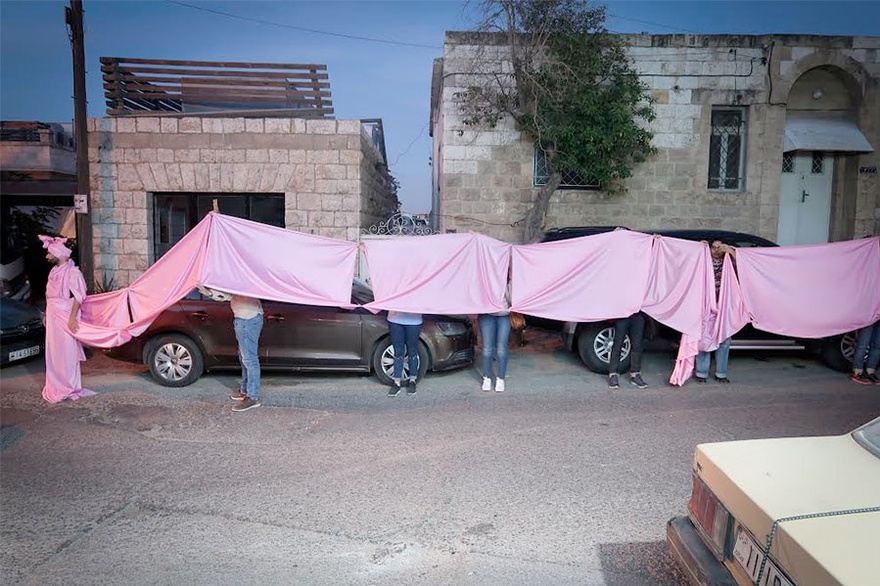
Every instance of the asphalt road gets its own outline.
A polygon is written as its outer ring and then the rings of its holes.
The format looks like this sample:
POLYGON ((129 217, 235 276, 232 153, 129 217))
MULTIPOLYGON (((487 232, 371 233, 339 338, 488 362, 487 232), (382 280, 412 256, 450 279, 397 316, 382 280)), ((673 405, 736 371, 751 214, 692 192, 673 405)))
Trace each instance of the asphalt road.
POLYGON ((425 377, 416 395, 389 398, 374 377, 264 374, 263 408, 234 414, 227 394, 237 386, 233 374, 208 375, 184 390, 167 389, 152 383, 145 369, 96 356, 83 365, 84 383, 99 396, 50 406, 41 400, 42 360, 0 370, 0 581, 4 584, 80 584, 575 585, 684 585, 668 555, 664 539, 666 520, 683 512, 690 490, 690 459, 697 443, 773 436, 839 434, 880 415, 880 387, 861 387, 809 358, 795 354, 765 358, 733 354, 730 385, 710 384, 672 388, 663 384, 673 366, 669 352, 649 352, 643 369, 651 388, 607 390, 604 377, 589 373, 551 338, 538 336, 512 353, 506 393, 481 393, 479 373, 474 368, 425 377))

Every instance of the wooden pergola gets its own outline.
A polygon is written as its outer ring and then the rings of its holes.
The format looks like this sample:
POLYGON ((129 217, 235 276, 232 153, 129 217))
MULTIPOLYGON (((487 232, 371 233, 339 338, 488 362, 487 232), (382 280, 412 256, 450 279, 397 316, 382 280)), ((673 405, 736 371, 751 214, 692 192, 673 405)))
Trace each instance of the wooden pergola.
POLYGON ((108 116, 176 115, 219 116, 234 112, 236 116, 277 116, 311 118, 333 118, 333 111, 327 65, 132 59, 128 58, 101 57, 101 66, 108 116))

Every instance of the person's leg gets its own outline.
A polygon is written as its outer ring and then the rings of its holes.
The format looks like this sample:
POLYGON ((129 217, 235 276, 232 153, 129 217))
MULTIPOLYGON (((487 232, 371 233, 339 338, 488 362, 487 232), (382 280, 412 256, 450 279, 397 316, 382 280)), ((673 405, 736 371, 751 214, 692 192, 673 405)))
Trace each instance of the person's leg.
POLYGON ((873 325, 861 329, 858 331, 857 340, 853 356, 853 374, 860 374, 863 372, 869 345, 873 334, 873 325))
POLYGON ((614 336, 609 366, 609 375, 618 373, 622 347, 624 339, 629 331, 631 318, 621 318, 614 321, 614 336))
POLYGON ((644 342, 645 314, 639 312, 630 317, 631 323, 629 333, 631 344, 631 362, 630 371, 632 375, 639 374, 641 370, 641 364, 644 342))
POLYGON ((508 348, 511 331, 511 325, 509 316, 496 316, 496 333, 497 337, 495 354, 496 354, 498 366, 497 378, 502 380, 505 378, 508 361, 508 348))
POLYGON ((709 368, 710 368, 711 356, 710 352, 699 352, 695 359, 695 375, 699 382, 703 382, 708 378, 709 368))
POLYGON ((408 325, 404 326, 405 334, 405 341, 408 358, 408 378, 412 382, 417 380, 419 372, 419 356, 418 352, 419 342, 419 336, 422 325, 408 325))
POLYGON ((715 375, 716 379, 722 379, 727 380, 727 374, 731 339, 729 338, 722 342, 719 346, 715 353, 716 364, 715 371, 715 375))
POLYGON ((242 335, 239 341, 241 360, 246 372, 246 383, 245 390, 248 398, 255 401, 259 398, 261 373, 259 359, 259 340, 263 324, 263 315, 258 315, 249 319, 243 320, 240 329, 242 335))
POLYGON ((492 368, 493 357, 497 341, 497 322, 494 316, 483 314, 478 317, 481 335, 483 366, 483 377, 491 379, 493 373, 492 368))
POLYGON ((233 326, 237 344, 237 352, 242 374, 240 382, 238 395, 233 394, 233 398, 237 399, 241 398, 242 400, 247 394, 247 367, 243 357, 244 335, 243 329, 244 327, 242 319, 234 318, 233 321, 233 326), (243 394, 245 396, 238 397, 243 394))
POLYGON ((877 367, 880 362, 880 320, 872 326, 872 333, 870 341, 870 346, 865 366, 865 370, 867 374, 872 375, 876 372, 877 367))
POLYGON ((392 378, 395 384, 399 386, 402 378, 405 349, 405 337, 404 326, 400 324, 389 322, 389 334, 394 352, 394 357, 392 378))

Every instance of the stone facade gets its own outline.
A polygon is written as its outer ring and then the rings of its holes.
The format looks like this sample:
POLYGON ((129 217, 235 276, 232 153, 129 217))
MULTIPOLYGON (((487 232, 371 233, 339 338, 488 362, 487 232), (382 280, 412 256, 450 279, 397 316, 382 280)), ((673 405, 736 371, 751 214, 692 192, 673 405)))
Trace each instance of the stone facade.
POLYGON ((285 205, 284 223, 288 229, 330 237, 356 240, 361 230, 388 218, 398 206, 384 172, 385 162, 365 126, 356 120, 280 118, 132 117, 89 119, 89 155, 92 193, 90 210, 93 229, 93 249, 96 280, 112 276, 116 285, 126 286, 154 262, 152 193, 283 193, 285 205))
MULTIPOLYGON (((715 228, 749 232, 775 240, 777 233, 784 133, 787 114, 794 110, 850 111, 863 134, 875 148, 880 147, 880 37, 681 35, 631 35, 624 37, 632 60, 654 99, 657 118, 651 125, 658 154, 635 168, 624 195, 610 196, 596 189, 558 189, 551 199, 546 227, 614 224, 647 231, 662 228, 715 228), (744 186, 734 192, 708 189, 709 146, 713 105, 742 108, 747 119, 744 186), (825 88, 819 99, 811 88, 825 88)), ((519 242, 523 234, 521 222, 537 190, 534 184, 534 145, 507 120, 492 129, 474 129, 463 124, 454 98, 488 67, 498 71, 509 69, 498 36, 451 32, 446 35, 444 57, 435 64, 432 103, 432 135, 434 139, 434 226, 441 231, 477 231, 506 241, 519 242)), ((840 153, 835 157, 829 238, 839 240, 880 233, 880 178, 869 170, 879 164, 878 151, 867 154, 840 153)))

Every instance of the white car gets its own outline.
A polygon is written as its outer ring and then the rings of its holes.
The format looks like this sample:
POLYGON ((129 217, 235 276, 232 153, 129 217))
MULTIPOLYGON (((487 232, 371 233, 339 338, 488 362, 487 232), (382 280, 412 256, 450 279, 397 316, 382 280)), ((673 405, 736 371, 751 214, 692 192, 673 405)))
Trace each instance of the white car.
POLYGON ((693 463, 693 488, 685 516, 675 517, 667 523, 667 540, 674 558, 693 584, 708 585, 808 586, 825 585, 870 586, 880 584, 880 417, 843 436, 783 438, 724 442, 697 445, 693 463))

